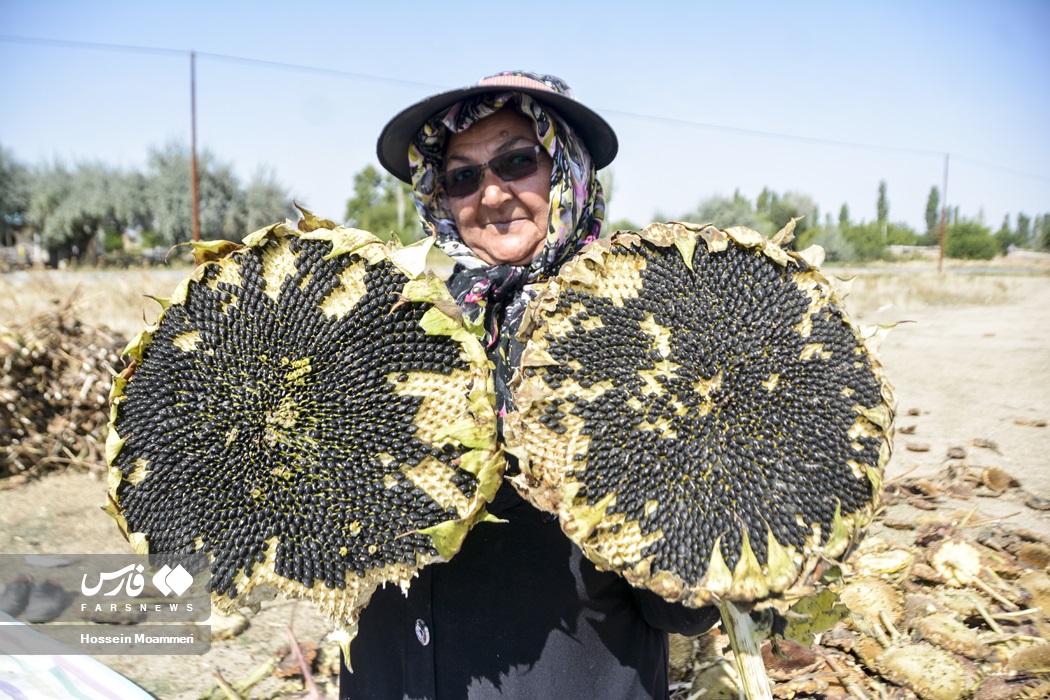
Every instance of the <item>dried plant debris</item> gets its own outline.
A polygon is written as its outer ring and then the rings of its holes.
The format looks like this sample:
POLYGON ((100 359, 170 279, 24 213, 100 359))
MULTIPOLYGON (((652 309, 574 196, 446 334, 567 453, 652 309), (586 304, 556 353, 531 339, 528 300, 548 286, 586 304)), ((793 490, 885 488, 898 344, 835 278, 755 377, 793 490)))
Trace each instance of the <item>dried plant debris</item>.
POLYGON ((1012 487, 1020 486, 1020 483, 1003 469, 995 467, 987 467, 982 474, 982 482, 989 490, 1000 493, 1012 487))
POLYGON ((999 453, 999 448, 997 442, 984 438, 974 438, 971 442, 972 445, 979 448, 988 449, 999 453))
POLYGON ((455 305, 441 281, 422 272, 427 245, 405 248, 384 244, 367 232, 337 227, 306 213, 297 230, 284 223, 251 234, 242 245, 220 242, 195 246, 199 266, 164 305, 162 316, 127 347, 131 365, 115 382, 107 450, 110 466, 110 512, 138 552, 155 554, 208 553, 213 599, 220 611, 252 603, 277 592, 312 600, 321 611, 344 626, 342 641, 348 649, 359 612, 377 586, 388 582, 407 586, 421 566, 454 555, 470 526, 487 516, 483 505, 493 497, 504 469, 496 435, 487 362, 481 343, 459 321, 455 305))
POLYGON ((1034 510, 1045 511, 1050 510, 1050 499, 1038 496, 1032 495, 1026 498, 1025 503, 1026 506, 1034 510))
POLYGON ((963 462, 952 463, 938 474, 928 477, 908 477, 891 480, 884 484, 883 502, 887 505, 902 502, 918 509, 943 513, 942 506, 947 498, 965 501, 974 497, 995 498, 1007 496, 1033 510, 1050 510, 1050 499, 1027 492, 1020 481, 1004 469, 993 466, 978 466, 963 462))
POLYGON ((884 651, 877 660, 877 670, 889 680, 914 692, 924 700, 958 700, 972 693, 977 683, 977 676, 970 666, 957 659, 950 651, 921 642, 896 645, 884 651))
MULTIPOLYGON (((959 518, 941 518, 956 524, 927 524, 910 531, 910 538, 886 527, 881 513, 871 525, 872 532, 843 564, 842 577, 828 584, 850 614, 816 637, 811 653, 820 663, 790 680, 778 675, 778 666, 767 652, 764 658, 773 682, 772 696, 827 700, 847 698, 927 700, 1012 699, 1050 698, 1050 577, 1041 559, 1029 562, 1025 558, 1050 550, 1050 544, 1036 533, 995 523, 965 527, 959 518)), ((678 699, 706 697, 707 676, 688 670, 708 667, 719 645, 695 645, 698 656, 690 659, 677 658, 674 669, 684 677, 678 699)), ((717 679, 716 691, 724 693, 725 679, 717 679)), ((688 648, 689 638, 678 642, 679 648, 688 648)))
POLYGON ((279 678, 303 677, 303 664, 309 670, 313 670, 318 657, 319 644, 308 641, 298 642, 303 659, 301 664, 291 645, 281 647, 276 653, 281 657, 274 671, 274 675, 279 678))
POLYGON ((122 369, 120 354, 128 340, 106 329, 88 326, 76 319, 76 302, 74 298, 22 326, 0 329, 0 487, 15 486, 48 472, 73 467, 89 471, 101 470, 104 451, 104 433, 108 418, 107 407, 112 378, 122 369))
POLYGON ((1010 673, 987 677, 973 696, 974 700, 1036 700, 1050 697, 1050 680, 1027 674, 1010 673))
POLYGON ((620 232, 583 250, 533 302, 520 336, 527 343, 515 387, 518 412, 507 417, 507 440, 523 464, 515 485, 539 508, 558 514, 563 528, 593 562, 667 598, 694 606, 719 603, 737 657, 750 634, 747 611, 731 605, 757 603, 803 584, 821 558, 842 556, 873 514, 892 433, 893 395, 860 329, 846 319, 834 286, 815 268, 816 261, 781 247, 789 229, 770 241, 752 230, 655 224, 638 233, 620 232))

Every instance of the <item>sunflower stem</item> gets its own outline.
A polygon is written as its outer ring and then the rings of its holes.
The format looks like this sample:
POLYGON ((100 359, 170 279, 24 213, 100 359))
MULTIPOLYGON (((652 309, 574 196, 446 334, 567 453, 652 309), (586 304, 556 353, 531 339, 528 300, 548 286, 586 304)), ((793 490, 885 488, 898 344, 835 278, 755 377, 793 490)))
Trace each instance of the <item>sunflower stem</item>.
POLYGON ((722 600, 719 605, 723 627, 729 637, 734 656, 734 663, 740 680, 739 695, 740 700, 772 700, 771 686, 761 655, 761 642, 766 633, 754 621, 747 610, 730 601, 722 600))

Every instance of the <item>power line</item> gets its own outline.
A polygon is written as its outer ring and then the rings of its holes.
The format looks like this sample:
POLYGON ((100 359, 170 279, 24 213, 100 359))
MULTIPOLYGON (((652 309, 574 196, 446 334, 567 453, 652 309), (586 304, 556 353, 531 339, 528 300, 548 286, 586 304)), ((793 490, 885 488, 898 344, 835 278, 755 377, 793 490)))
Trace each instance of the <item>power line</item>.
MULTIPOLYGON (((602 113, 653 122, 758 137, 867 150, 939 157, 948 155, 975 165, 1049 183, 1050 176, 1039 175, 938 150, 891 146, 745 128, 608 108, 595 108, 602 113)), ((208 52, 197 51, 195 55, 217 61, 366 81, 442 90, 450 89, 452 86, 308 65, 208 52)), ((191 50, 108 43, 51 39, 0 34, 0 42, 4 42, 77 49, 142 53, 186 58, 191 50)))
POLYGON ((946 155, 944 151, 889 146, 783 133, 701 122, 690 120, 611 109, 601 109, 602 112, 667 124, 700 128, 717 131, 784 140, 788 140, 862 149, 923 155, 941 156, 946 155))
POLYGON ((405 79, 394 78, 327 68, 274 61, 205 52, 197 52, 197 55, 219 61, 244 64, 307 73, 375 82, 404 85, 431 89, 446 90, 455 87, 405 79))
MULTIPOLYGON (((943 152, 939 151, 892 147, 789 134, 722 125, 614 109, 596 108, 601 112, 654 122, 777 139, 790 140, 867 149, 942 156, 943 152)), ((435 89, 451 89, 447 86, 313 66, 200 51, 193 51, 198 56, 215 60, 285 70, 388 83, 396 83, 435 89)), ((10 41, 22 43, 97 50, 110 50, 126 52, 138 52, 178 56, 188 55, 191 51, 119 44, 60 40, 0 35, 0 41, 10 41)))
POLYGON ((70 48, 141 53, 172 56, 188 56, 189 51, 174 49, 117 44, 61 40, 0 34, 0 41, 4 42, 70 48))
POLYGON ((959 156, 955 154, 950 154, 956 159, 982 167, 993 169, 1008 173, 1041 181, 1050 182, 1050 177, 1040 175, 977 160, 963 156, 959 156))
POLYGON ((978 160, 952 153, 937 150, 890 146, 767 131, 700 122, 669 117, 611 109, 600 108, 599 110, 607 114, 616 114, 626 117, 675 125, 699 128, 730 133, 753 136, 870 150, 942 157, 948 155, 962 161, 975 165, 1041 181, 1050 182, 1050 176, 1045 176, 978 160))
MULTIPOLYGON (((195 51, 197 56, 219 61, 243 64, 345 78, 436 89, 450 89, 450 86, 328 68, 208 52, 195 51)), ((141 53, 179 57, 188 57, 192 50, 164 48, 122 44, 61 40, 0 34, 0 42, 5 42, 79 49, 141 53)))

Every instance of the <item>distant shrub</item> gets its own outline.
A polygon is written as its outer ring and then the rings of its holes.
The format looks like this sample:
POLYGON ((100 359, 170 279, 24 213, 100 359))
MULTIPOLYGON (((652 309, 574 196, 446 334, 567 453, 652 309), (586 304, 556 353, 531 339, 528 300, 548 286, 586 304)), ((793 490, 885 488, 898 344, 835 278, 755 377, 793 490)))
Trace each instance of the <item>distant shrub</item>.
POLYGON ((825 250, 825 260, 832 262, 844 262, 856 259, 856 252, 853 246, 843 235, 838 227, 833 226, 829 228, 818 227, 807 230, 800 236, 794 247, 799 250, 805 249, 811 245, 819 245, 825 250))
POLYGON ((104 231, 103 245, 105 253, 110 253, 116 251, 123 250, 124 246, 123 236, 120 232, 110 229, 104 231))
POLYGON ((948 227, 944 248, 945 255, 950 258, 965 259, 978 259, 985 260, 993 258, 999 252, 999 244, 988 228, 972 220, 963 220, 948 227))
POLYGON ((852 246, 854 253, 853 260, 864 261, 878 260, 887 258, 886 243, 883 224, 878 222, 872 222, 855 225, 851 225, 843 231, 844 240, 852 246))
POLYGON ((915 230, 903 223, 889 223, 886 225, 885 240, 886 245, 902 245, 909 246, 918 245, 920 237, 915 230))

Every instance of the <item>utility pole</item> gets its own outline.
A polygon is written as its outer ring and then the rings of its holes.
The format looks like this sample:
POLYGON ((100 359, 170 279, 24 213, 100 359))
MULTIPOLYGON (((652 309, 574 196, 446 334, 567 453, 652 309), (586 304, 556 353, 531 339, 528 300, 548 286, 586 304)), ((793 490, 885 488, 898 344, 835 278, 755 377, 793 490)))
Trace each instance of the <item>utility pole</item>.
POLYGON ((939 241, 938 273, 942 272, 942 266, 946 234, 947 206, 947 193, 948 181, 949 159, 949 153, 945 153, 942 205, 939 241))
POLYGON ((200 242, 199 204, 198 185, 197 156, 196 121, 195 92, 195 52, 190 52, 191 80, 191 180, 192 214, 192 227, 193 241, 200 242))

